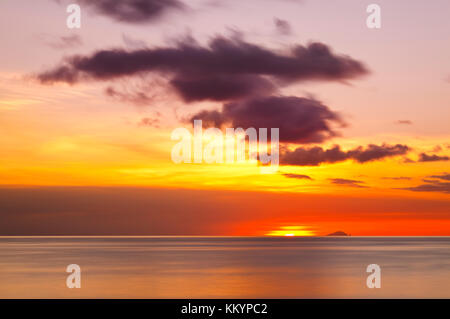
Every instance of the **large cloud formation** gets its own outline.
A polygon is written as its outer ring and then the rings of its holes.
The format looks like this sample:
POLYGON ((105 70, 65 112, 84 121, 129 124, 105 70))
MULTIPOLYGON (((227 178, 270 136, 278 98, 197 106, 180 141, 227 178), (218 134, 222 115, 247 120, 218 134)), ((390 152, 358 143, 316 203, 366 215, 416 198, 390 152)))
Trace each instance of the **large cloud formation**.
POLYGON ((91 9, 99 14, 107 16, 117 21, 132 23, 143 23, 152 21, 160 17, 169 10, 176 9, 182 9, 186 6, 181 2, 177 0, 97 0, 78 0, 77 2, 84 6, 91 9))
POLYGON ((211 111, 205 110, 193 115, 188 121, 192 123, 195 120, 202 120, 205 126, 220 127, 227 125, 235 128, 240 127, 245 129, 250 127, 259 128, 280 128, 280 134, 279 138, 280 142, 297 143, 302 144, 322 142, 334 136, 338 135, 330 125, 334 123, 343 127, 344 123, 340 116, 318 101, 313 99, 290 96, 270 96, 266 97, 257 97, 250 99, 237 102, 233 102, 225 104, 220 112, 215 110, 211 111))
MULTIPOLYGON (((315 99, 290 96, 279 96, 277 90, 282 86, 304 81, 316 80, 329 81, 343 81, 363 76, 369 72, 364 64, 346 55, 335 54, 326 44, 316 42, 291 47, 289 51, 284 53, 251 43, 237 37, 228 38, 217 36, 204 47, 189 37, 171 46, 148 48, 140 48, 132 50, 119 49, 101 50, 86 56, 77 55, 65 58, 59 66, 38 75, 38 79, 43 83, 65 82, 72 84, 82 81, 91 80, 109 81, 121 78, 146 74, 164 75, 169 85, 186 102, 209 100, 225 102, 221 111, 203 110, 194 115, 191 119, 202 119, 206 126, 222 127, 228 123, 233 127, 280 128, 280 142, 301 144, 320 143, 340 134, 335 127, 344 127, 345 123, 338 113, 332 111, 325 105, 315 99)), ((107 93, 112 96, 119 96, 124 100, 135 100, 136 96, 126 97, 110 89, 107 93)))
POLYGON ((270 93, 275 90, 275 82, 288 84, 300 81, 313 80, 343 81, 367 74, 368 71, 364 64, 347 56, 334 54, 327 45, 316 42, 305 46, 299 45, 293 47, 286 55, 237 38, 214 37, 205 48, 191 39, 183 41, 172 47, 147 48, 131 51, 122 49, 100 50, 89 56, 73 56, 65 59, 62 64, 51 70, 45 71, 37 76, 42 83, 66 82, 75 83, 84 79, 109 80, 125 76, 130 76, 145 72, 156 72, 171 75, 171 84, 185 101, 208 100, 224 101, 248 97, 262 91, 270 93))
POLYGON ((335 163, 345 161, 351 159, 359 163, 364 163, 405 154, 411 149, 406 145, 399 144, 393 145, 384 144, 380 146, 371 144, 366 147, 367 148, 359 147, 348 151, 344 151, 337 145, 327 150, 320 147, 305 148, 299 147, 292 151, 287 150, 282 153, 280 159, 280 165, 306 166, 317 166, 323 163, 335 163))

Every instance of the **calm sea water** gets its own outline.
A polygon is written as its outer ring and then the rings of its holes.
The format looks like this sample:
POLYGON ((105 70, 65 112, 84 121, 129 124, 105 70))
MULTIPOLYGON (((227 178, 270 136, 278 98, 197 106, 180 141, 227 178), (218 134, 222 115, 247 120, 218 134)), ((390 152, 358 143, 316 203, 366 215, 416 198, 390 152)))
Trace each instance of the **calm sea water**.
POLYGON ((355 237, 335 238, 327 237, 305 238, 199 237, 37 238, 4 238, 0 239, 0 298, 450 298, 450 237, 355 237), (67 289, 65 268, 70 264, 78 264, 81 268, 81 289, 67 289), (366 285, 366 267, 370 264, 378 264, 381 268, 381 289, 369 289, 366 285))

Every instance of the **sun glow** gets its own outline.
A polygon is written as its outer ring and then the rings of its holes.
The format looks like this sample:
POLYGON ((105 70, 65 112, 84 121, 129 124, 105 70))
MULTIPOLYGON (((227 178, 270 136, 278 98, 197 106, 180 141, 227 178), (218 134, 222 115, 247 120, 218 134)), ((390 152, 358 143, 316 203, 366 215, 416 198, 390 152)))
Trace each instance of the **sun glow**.
POLYGON ((268 236, 276 236, 286 237, 307 236, 315 236, 315 232, 307 227, 308 226, 283 226, 279 228, 281 229, 271 231, 265 235, 268 236))

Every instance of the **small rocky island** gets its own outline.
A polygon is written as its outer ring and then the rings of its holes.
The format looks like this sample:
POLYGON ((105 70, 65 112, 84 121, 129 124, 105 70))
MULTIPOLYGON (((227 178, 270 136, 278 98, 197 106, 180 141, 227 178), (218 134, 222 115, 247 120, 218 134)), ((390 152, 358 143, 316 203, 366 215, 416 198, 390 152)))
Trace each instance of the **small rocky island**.
POLYGON ((350 236, 350 235, 342 231, 338 231, 334 232, 330 234, 326 235, 329 236, 350 236))

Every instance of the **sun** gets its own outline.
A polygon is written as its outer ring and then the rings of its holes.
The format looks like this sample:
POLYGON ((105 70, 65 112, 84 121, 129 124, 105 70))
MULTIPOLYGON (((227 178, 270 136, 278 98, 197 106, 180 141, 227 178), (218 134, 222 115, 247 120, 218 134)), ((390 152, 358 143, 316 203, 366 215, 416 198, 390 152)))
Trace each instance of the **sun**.
POLYGON ((303 236, 315 236, 315 232, 307 227, 308 226, 283 226, 279 228, 281 229, 270 231, 269 233, 264 234, 267 236, 292 237, 303 236))

